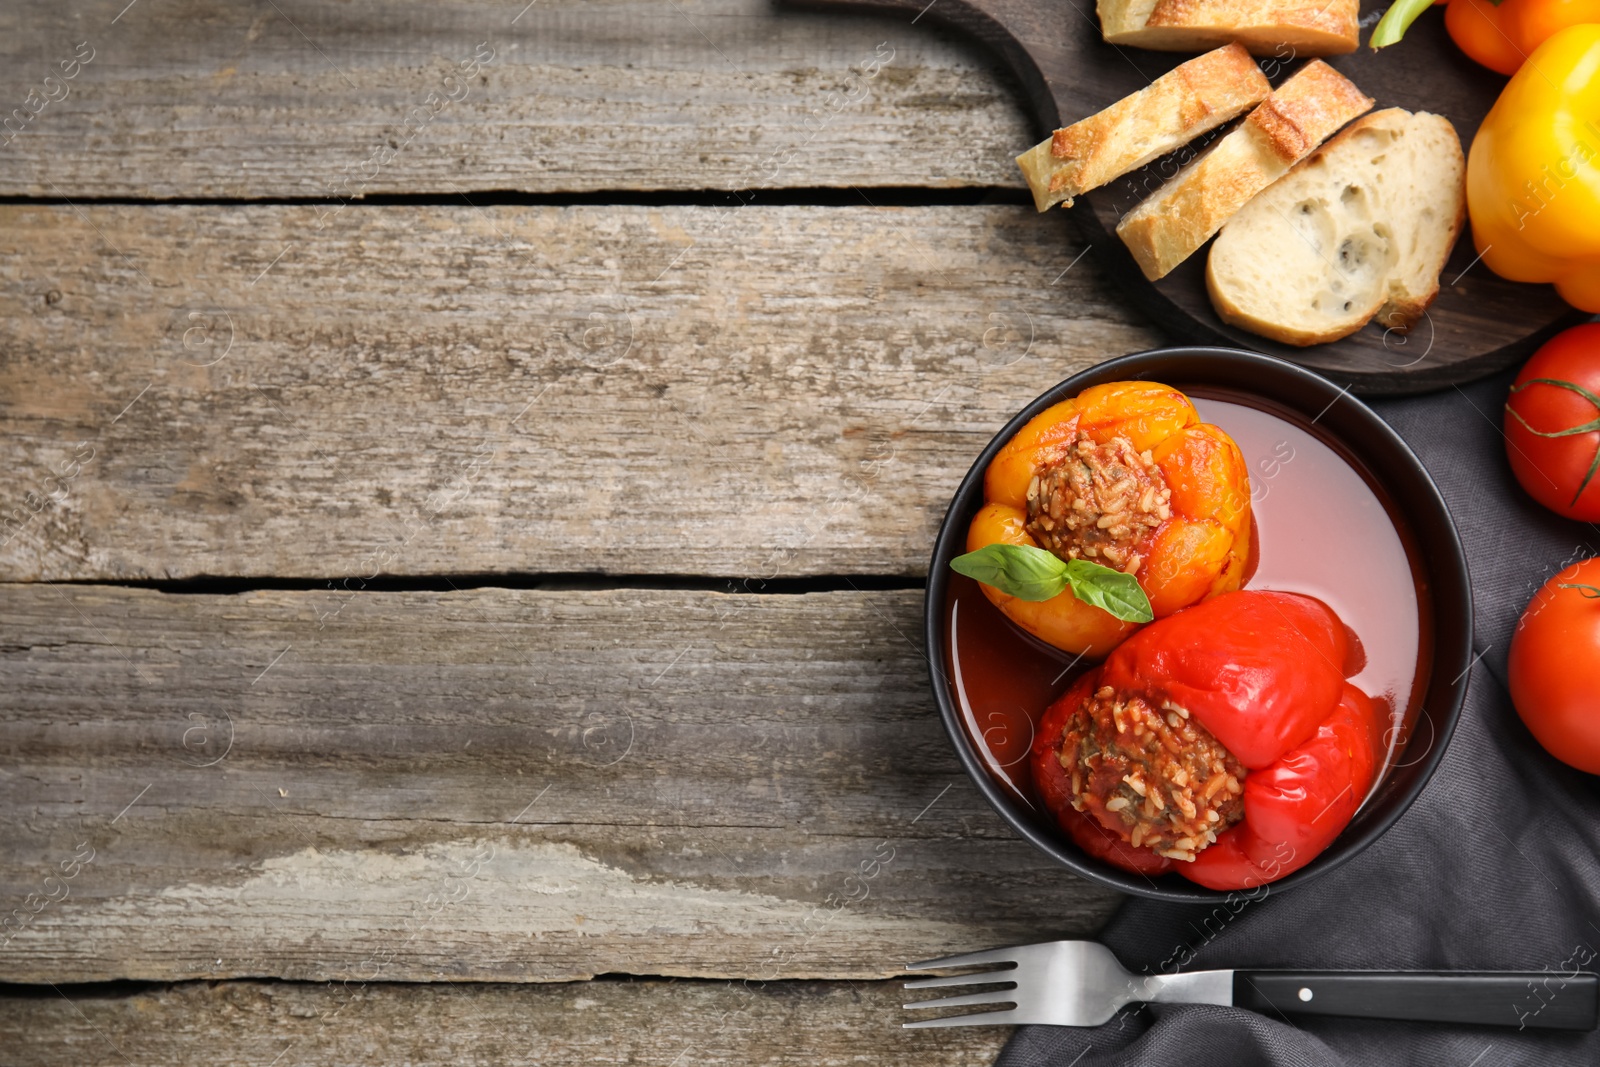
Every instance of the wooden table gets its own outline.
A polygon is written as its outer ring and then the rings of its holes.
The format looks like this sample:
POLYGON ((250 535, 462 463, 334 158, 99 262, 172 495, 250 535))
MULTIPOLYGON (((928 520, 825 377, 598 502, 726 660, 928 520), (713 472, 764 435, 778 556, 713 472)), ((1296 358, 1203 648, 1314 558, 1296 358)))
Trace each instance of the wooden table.
POLYGON ((1006 829, 964 777, 933 711, 919 639, 925 561, 945 504, 972 457, 1009 414, 1048 385, 1100 359, 1161 343, 1108 287, 1059 214, 1035 216, 1010 159, 1033 135, 1009 86, 980 51, 923 25, 778 11, 762 0, 243 0, 73 0, 0 9, 0 99, 13 115, 0 156, 0 417, 7 481, 0 566, 0 899, 10 917, 0 942, 0 1060, 26 1064, 304 1063, 988 1064, 1003 1031, 900 1031, 898 966, 910 958, 1096 930, 1118 901, 1051 865, 1006 829))

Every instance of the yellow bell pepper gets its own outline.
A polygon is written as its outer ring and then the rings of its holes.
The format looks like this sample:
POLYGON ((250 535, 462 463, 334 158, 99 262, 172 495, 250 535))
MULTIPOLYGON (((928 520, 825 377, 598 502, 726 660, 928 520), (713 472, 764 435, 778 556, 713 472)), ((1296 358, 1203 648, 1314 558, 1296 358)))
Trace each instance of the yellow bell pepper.
POLYGON ((1467 171, 1468 204, 1475 244, 1486 266, 1501 276, 1519 282, 1553 282, 1561 297, 1582 310, 1600 313, 1600 24, 1581 24, 1560 31, 1541 44, 1514 75, 1483 122, 1472 144, 1467 171))
MULTIPOLYGON (((995 544, 1044 549, 1064 559, 1083 557, 1132 577, 1147 601, 1154 619, 1241 587, 1250 555, 1251 513, 1248 467, 1236 443, 1219 427, 1204 422, 1189 398, 1169 386, 1145 381, 1098 384, 1037 414, 999 451, 985 472, 984 504, 968 527, 967 551, 975 554, 995 544)), ((1074 653, 1103 656, 1138 628, 1128 615, 1115 615, 1066 591, 1042 600, 1020 598, 980 578, 984 594, 1017 625, 1055 647, 1074 653)))

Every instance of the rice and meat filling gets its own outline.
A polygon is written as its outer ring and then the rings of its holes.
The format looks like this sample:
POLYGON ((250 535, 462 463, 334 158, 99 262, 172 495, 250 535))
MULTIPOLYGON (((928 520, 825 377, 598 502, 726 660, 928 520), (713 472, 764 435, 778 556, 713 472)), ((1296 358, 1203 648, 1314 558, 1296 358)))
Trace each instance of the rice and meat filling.
POLYGON ((1184 709, 1168 701, 1156 709, 1141 695, 1120 693, 1105 685, 1085 700, 1067 721, 1059 754, 1061 765, 1071 778, 1073 807, 1088 814, 1136 848, 1143 847, 1174 860, 1188 861, 1244 816, 1242 784, 1247 769, 1184 709))
POLYGON ((1117 436, 1102 444, 1080 435, 1036 471, 1027 491, 1027 531, 1043 547, 1063 559, 1085 558, 1136 575, 1144 558, 1135 547, 1171 515, 1171 492, 1150 451, 1138 452, 1126 437, 1117 436))

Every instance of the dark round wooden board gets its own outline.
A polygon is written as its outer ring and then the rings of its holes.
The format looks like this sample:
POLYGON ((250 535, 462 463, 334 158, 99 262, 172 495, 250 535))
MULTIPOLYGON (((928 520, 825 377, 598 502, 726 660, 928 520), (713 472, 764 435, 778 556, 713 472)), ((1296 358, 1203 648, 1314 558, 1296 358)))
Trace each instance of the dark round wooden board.
MULTIPOLYGON (((1162 327, 1188 343, 1231 345, 1277 355, 1318 371, 1363 395, 1415 393, 1472 380, 1514 364, 1557 330, 1588 319, 1565 304, 1549 286, 1513 283, 1499 278, 1479 263, 1466 226, 1442 274, 1439 297, 1409 336, 1371 324, 1345 340, 1304 348, 1283 345, 1223 323, 1215 314, 1204 286, 1205 247, 1160 282, 1148 283, 1114 231, 1119 217, 1173 173, 1206 139, 1083 197, 1069 212, 1111 276, 1162 327)), ((1092 2, 1080 0, 784 0, 795 7, 910 14, 916 22, 938 21, 979 39, 997 53, 1018 79, 1038 121, 1039 137, 1100 110, 1192 56, 1112 46, 1103 42, 1092 2)), ((1430 11, 1418 20, 1400 44, 1377 54, 1364 45, 1354 54, 1325 58, 1375 100, 1375 109, 1394 106, 1440 114, 1452 120, 1465 151, 1506 80, 1466 59, 1448 40, 1440 12, 1430 11)), ((1304 61, 1285 50, 1283 57, 1260 57, 1260 66, 1276 86, 1304 61)), ((1363 2, 1363 42, 1386 3, 1363 2)))

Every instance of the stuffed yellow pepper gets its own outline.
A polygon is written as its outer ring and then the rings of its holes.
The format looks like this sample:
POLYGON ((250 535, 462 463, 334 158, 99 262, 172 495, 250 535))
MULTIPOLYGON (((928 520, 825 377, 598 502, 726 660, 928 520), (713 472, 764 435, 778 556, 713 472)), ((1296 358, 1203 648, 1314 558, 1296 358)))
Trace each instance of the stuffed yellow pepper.
POLYGON ((980 581, 986 596, 1017 625, 1052 645, 1073 653, 1103 656, 1144 623, 1241 586, 1250 549, 1250 496, 1247 467, 1235 442, 1218 427, 1203 422, 1190 400, 1175 388, 1151 382, 1117 382, 1096 386, 1033 417, 999 452, 985 472, 985 503, 969 526, 966 554, 951 562, 954 569, 980 581))

